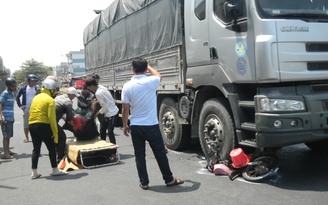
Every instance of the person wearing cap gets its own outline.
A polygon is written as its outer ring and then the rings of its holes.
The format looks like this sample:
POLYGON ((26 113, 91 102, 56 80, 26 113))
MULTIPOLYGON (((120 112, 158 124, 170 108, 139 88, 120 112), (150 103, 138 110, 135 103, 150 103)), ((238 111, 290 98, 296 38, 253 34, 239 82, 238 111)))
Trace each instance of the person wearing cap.
POLYGON ((116 141, 114 133, 114 116, 118 114, 119 109, 118 109, 112 96, 108 90, 104 88, 100 88, 98 84, 95 79, 91 78, 88 78, 85 85, 87 89, 88 89, 93 93, 94 93, 99 103, 101 108, 100 109, 95 111, 94 117, 96 117, 100 114, 104 114, 104 118, 101 124, 100 131, 100 136, 102 140, 106 140, 106 130, 108 130, 108 136, 111 143, 116 144, 116 141))
POLYGON ((60 120, 60 119, 64 119, 66 124, 67 123, 73 126, 73 120, 74 116, 73 109, 73 103, 72 101, 74 98, 79 96, 76 89, 73 87, 69 87, 66 94, 55 96, 56 117, 58 129, 58 138, 57 151, 58 155, 57 158, 58 163, 65 155, 66 145, 66 140, 67 138, 62 126, 58 124, 60 120), (65 113, 66 117, 63 117, 65 113))
POLYGON ((16 89, 17 84, 15 79, 13 78, 7 78, 5 82, 5 84, 7 88, 1 93, 0 98, 0 107, 1 127, 2 132, 3 136, 3 146, 4 154, 3 158, 6 159, 13 159, 13 155, 18 153, 10 151, 10 138, 13 137, 14 127, 13 129, 15 119, 14 118, 14 92, 15 92, 17 88, 16 89))
POLYGON ((56 122, 56 118, 55 101, 52 97, 56 91, 57 86, 57 82, 52 79, 45 79, 42 83, 41 93, 35 96, 32 100, 30 108, 29 126, 29 130, 31 135, 33 145, 32 160, 32 173, 31 178, 34 179, 41 177, 41 175, 37 170, 40 153, 42 142, 44 142, 49 152, 49 159, 51 163, 52 171, 51 175, 54 176, 64 175, 69 174, 58 169, 58 165, 56 159, 56 145, 58 142, 58 131, 56 122))
POLYGON ((38 77, 34 74, 30 74, 27 76, 27 80, 28 84, 24 86, 20 87, 20 88, 16 97, 16 102, 18 106, 23 112, 23 121, 25 138, 23 142, 25 143, 29 142, 29 138, 28 136, 29 130, 28 126, 29 112, 30 105, 32 100, 37 93, 40 89, 38 85, 36 84, 38 81, 38 77))

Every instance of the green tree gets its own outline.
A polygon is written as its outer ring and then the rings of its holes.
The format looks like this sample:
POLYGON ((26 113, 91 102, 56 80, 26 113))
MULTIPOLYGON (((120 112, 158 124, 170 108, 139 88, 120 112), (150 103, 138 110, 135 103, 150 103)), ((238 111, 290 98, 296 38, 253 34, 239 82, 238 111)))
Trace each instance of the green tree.
POLYGON ((14 72, 12 76, 15 78, 18 84, 26 84, 27 82, 27 77, 29 74, 33 74, 37 75, 40 81, 39 82, 47 76, 50 75, 52 75, 52 67, 46 66, 41 62, 39 62, 32 58, 32 59, 25 61, 21 67, 21 69, 14 72))

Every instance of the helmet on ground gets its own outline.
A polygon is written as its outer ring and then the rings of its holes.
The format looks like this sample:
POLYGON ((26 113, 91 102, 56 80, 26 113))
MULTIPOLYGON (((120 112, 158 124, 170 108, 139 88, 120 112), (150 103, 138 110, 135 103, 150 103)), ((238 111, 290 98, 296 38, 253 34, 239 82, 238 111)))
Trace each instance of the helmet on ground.
POLYGON ((38 77, 34 74, 29 74, 27 77, 28 82, 29 84, 30 80, 38 81, 38 77))
POLYGON ((86 125, 86 119, 80 114, 75 114, 74 117, 73 121, 74 123, 75 128, 78 130, 83 130, 83 129, 86 125))
POLYGON ((5 85, 8 87, 16 87, 17 85, 17 83, 15 79, 13 78, 7 78, 5 82, 5 85))
POLYGON ((42 83, 42 87, 49 90, 56 90, 57 86, 57 82, 52 79, 45 79, 42 83))

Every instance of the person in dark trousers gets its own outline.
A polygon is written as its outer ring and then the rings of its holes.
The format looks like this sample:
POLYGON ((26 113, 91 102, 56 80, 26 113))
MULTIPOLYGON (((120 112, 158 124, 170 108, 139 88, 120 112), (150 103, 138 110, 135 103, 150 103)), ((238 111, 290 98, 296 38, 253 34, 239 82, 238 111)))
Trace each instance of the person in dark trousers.
POLYGON ((15 92, 17 88, 17 84, 15 79, 13 78, 7 78, 5 82, 5 84, 7 88, 1 93, 0 100, 0 111, 1 123, 1 127, 3 138, 3 146, 4 154, 3 158, 6 159, 11 159, 15 158, 11 155, 17 154, 16 152, 10 151, 10 140, 13 136, 14 130, 14 120, 15 122, 14 115, 14 92, 15 92))
POLYGON ((183 180, 173 177, 165 150, 164 144, 158 124, 157 111, 157 103, 156 90, 160 83, 161 79, 160 73, 149 65, 145 59, 140 58, 132 61, 132 71, 134 75, 131 80, 124 84, 121 96, 122 102, 123 130, 124 136, 129 136, 130 131, 131 133, 132 141, 134 149, 136 164, 140 182, 139 186, 143 189, 149 189, 149 181, 146 163, 146 142, 147 140, 154 154, 165 182, 167 186, 172 186, 184 183, 183 180), (130 121, 130 126, 128 125, 129 115, 129 111, 131 112, 130 121), (150 72, 151 76, 146 77, 147 70, 150 72))
POLYGON ((57 86, 57 82, 52 79, 45 79, 42 83, 42 88, 41 93, 35 96, 32 101, 30 109, 29 124, 29 129, 31 136, 33 145, 32 160, 32 173, 31 178, 34 179, 41 177, 41 175, 37 170, 40 153, 42 142, 44 142, 49 152, 49 159, 51 163, 52 171, 51 175, 54 176, 64 175, 69 174, 58 169, 57 165, 56 156, 56 146, 54 145, 58 143, 58 133, 56 120, 55 101, 52 97, 56 91, 57 86))
POLYGON ((28 135, 29 131, 28 124, 29 114, 29 110, 31 102, 34 97, 40 90, 40 89, 36 83, 38 82, 38 77, 34 74, 30 74, 27 76, 27 80, 28 84, 24 86, 20 87, 20 88, 16 97, 16 101, 18 106, 23 112, 23 118, 24 132, 25 136, 24 143, 25 143, 29 142, 29 138, 28 135))
MULTIPOLYGON (((57 156, 57 160, 59 163, 64 156, 65 156, 66 144, 66 140, 67 138, 62 126, 58 124, 61 118, 62 119, 64 119, 66 124, 67 123, 73 126, 73 119, 74 115, 73 110, 73 103, 72 101, 74 98, 79 96, 76 89, 73 87, 69 87, 66 94, 56 96, 55 98, 56 116, 58 132, 57 156), (65 113, 66 117, 64 118, 63 118, 65 113)), ((72 131, 74 130, 69 130, 72 131)))
POLYGON ((112 96, 108 90, 99 86, 95 79, 91 78, 88 78, 86 82, 85 86, 95 95, 101 107, 99 111, 95 111, 94 117, 96 117, 100 114, 104 114, 104 118, 101 124, 102 124, 100 130, 100 136, 102 140, 106 140, 106 129, 108 132, 108 136, 111 143, 116 144, 116 141, 114 133, 114 118, 116 114, 117 114, 119 110, 115 103, 114 98, 113 100, 112 96))

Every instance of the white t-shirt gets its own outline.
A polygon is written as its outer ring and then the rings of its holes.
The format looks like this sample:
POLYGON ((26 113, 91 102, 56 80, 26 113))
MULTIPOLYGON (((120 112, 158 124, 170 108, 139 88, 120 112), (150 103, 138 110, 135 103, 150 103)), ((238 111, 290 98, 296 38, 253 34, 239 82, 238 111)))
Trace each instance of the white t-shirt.
POLYGON ((112 96, 109 91, 105 88, 98 85, 98 89, 96 90, 95 95, 100 104, 101 108, 99 111, 100 114, 104 114, 106 118, 107 117, 111 117, 114 116, 118 113, 119 109, 118 109, 112 96))
POLYGON ((158 124, 157 111, 157 102, 156 91, 160 83, 160 78, 156 76, 151 76, 147 77, 146 75, 136 75, 131 78, 131 80, 124 84, 121 97, 122 103, 129 103, 131 107, 130 108, 131 112, 130 121, 130 125, 142 125, 147 126, 154 125, 158 124))
POLYGON ((36 91, 35 87, 26 86, 26 107, 30 107, 32 99, 35 97, 36 91))

